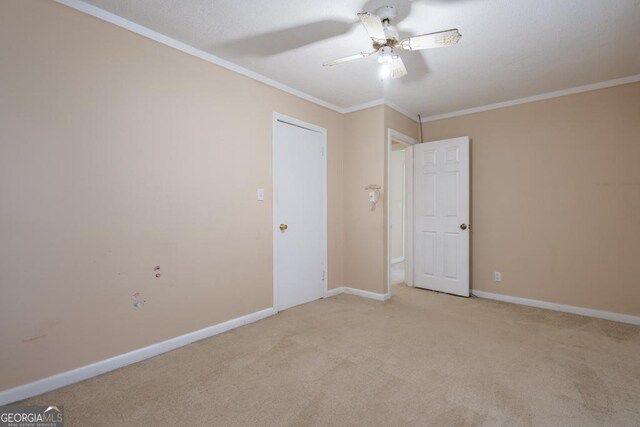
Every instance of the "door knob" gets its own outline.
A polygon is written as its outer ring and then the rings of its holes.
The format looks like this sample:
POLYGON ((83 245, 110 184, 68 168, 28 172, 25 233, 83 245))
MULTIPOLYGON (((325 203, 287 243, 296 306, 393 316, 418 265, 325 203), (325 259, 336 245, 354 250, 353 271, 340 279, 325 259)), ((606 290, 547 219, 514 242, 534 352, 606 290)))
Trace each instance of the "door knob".
POLYGON ((279 229, 282 231, 286 231, 284 230, 288 229, 288 225, 286 224, 280 224, 279 229))
POLYGON ((461 224, 460 227, 462 230, 465 230, 469 227, 465 224, 461 224))

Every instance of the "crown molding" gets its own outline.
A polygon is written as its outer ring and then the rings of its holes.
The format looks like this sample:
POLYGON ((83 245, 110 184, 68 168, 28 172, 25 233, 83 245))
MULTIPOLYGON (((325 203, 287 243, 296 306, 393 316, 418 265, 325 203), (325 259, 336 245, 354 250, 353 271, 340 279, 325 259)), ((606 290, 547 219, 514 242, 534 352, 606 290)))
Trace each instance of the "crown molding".
POLYGON ((386 105, 411 119, 415 116, 395 104, 382 98, 347 108, 343 108, 306 93, 236 64, 155 31, 100 8, 80 0, 53 0, 58 3, 87 14, 165 45, 237 73, 305 100, 342 114, 349 113, 380 105, 386 105))
POLYGON ((346 108, 342 109, 343 114, 346 114, 378 106, 383 105, 385 104, 385 100, 384 98, 380 98, 375 100, 359 104, 346 108))
POLYGON ((570 95, 627 84, 640 82, 640 74, 630 76, 582 86, 578 87, 550 92, 528 97, 492 104, 441 114, 421 118, 423 123, 466 115, 508 107, 529 103, 570 95))
POLYGON ((87 3, 80 0, 55 0, 56 2, 110 23, 183 52, 260 82, 278 89, 300 98, 337 112, 344 114, 344 109, 340 107, 308 94, 226 60, 196 48, 114 14, 87 3))
MULTIPOLYGON (((297 97, 339 113, 346 114, 381 105, 385 105, 417 122, 411 113, 394 103, 382 98, 345 108, 335 105, 236 64, 150 29, 80 0, 54 0, 54 1, 125 29, 137 34, 201 59, 288 93, 297 97)), ((640 74, 636 75, 583 86, 487 105, 441 114, 423 117, 422 122, 427 122, 471 114, 533 102, 631 83, 640 82, 640 74)))
POLYGON ((413 114, 394 103, 383 98, 381 98, 372 101, 356 105, 343 109, 343 114, 347 114, 382 105, 384 105, 394 110, 419 124, 417 119, 413 114))

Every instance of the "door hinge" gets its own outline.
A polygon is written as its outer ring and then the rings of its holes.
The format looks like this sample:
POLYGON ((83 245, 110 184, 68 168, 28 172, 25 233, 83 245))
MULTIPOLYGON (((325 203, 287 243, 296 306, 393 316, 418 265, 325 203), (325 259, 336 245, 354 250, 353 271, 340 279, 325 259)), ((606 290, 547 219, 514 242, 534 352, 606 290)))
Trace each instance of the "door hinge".
POLYGON ((323 268, 322 275, 322 281, 326 281, 325 280, 326 273, 324 269, 323 268))
POLYGON ((321 147, 321 156, 323 156, 324 158, 325 152, 325 148, 323 147, 325 146, 321 147))

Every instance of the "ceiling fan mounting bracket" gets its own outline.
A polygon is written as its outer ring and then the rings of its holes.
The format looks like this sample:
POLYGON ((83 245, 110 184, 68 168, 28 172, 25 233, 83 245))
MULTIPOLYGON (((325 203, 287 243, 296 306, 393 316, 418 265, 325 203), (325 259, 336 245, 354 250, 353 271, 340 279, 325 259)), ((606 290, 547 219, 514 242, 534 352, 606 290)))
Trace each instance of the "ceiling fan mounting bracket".
POLYGON ((386 21, 388 22, 395 18, 397 16, 397 12, 395 7, 393 6, 382 6, 375 11, 375 15, 379 16, 382 21, 386 21))

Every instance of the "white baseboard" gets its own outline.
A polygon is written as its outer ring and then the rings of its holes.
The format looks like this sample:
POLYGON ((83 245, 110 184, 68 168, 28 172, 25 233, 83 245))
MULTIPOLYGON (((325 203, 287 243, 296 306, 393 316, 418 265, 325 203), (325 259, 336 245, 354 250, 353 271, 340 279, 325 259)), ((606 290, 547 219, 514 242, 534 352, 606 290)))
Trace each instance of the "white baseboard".
POLYGON ((390 297, 389 293, 383 294, 362 290, 354 288, 346 287, 345 289, 345 293, 357 296, 376 300, 381 301, 387 301, 390 297))
POLYGON ((58 374, 7 390, 0 391, 0 406, 45 393, 61 387, 85 380, 102 374, 164 353, 189 344, 265 318, 277 314, 273 308, 268 308, 196 331, 104 360, 69 371, 58 374))
MULTIPOLYGON (((269 308, 196 331, 101 361, 10 389, 0 391, 0 405, 4 405, 41 394, 144 360, 192 343, 262 319, 277 314, 273 308, 269 308)), ((640 326, 640 316, 636 316, 554 303, 480 291, 472 290, 472 295, 482 298, 547 309, 626 323, 640 326)), ((340 287, 328 290, 327 295, 331 297, 343 293, 381 301, 389 300, 390 295, 377 293, 348 287, 340 287)))
POLYGON ((405 261, 405 257, 403 256, 391 260, 391 264, 395 264, 400 263, 405 261))
POLYGON ((337 287, 339 288, 329 289, 327 293, 327 297, 332 297, 339 294, 344 293, 345 293, 346 287, 337 287))
POLYGON ((543 301, 524 298, 500 294, 491 293, 482 291, 472 290, 472 295, 482 298, 512 303, 522 305, 558 311, 586 316, 636 325, 640 325, 640 316, 636 316, 611 312, 567 305, 543 301))
POLYGON ((383 294, 347 287, 338 287, 340 288, 335 288, 328 291, 327 296, 330 297, 343 293, 376 300, 381 301, 387 301, 390 297, 389 293, 383 294))

